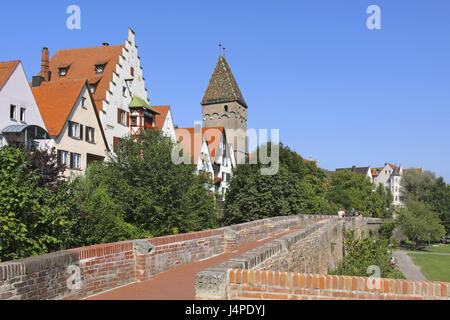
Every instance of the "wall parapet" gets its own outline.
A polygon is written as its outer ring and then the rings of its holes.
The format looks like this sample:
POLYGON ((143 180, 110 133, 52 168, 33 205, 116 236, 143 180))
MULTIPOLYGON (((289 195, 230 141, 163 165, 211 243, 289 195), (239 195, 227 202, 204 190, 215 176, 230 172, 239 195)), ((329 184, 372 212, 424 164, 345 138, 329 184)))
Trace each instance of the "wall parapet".
POLYGON ((300 216, 278 217, 250 222, 218 229, 156 238, 97 245, 73 249, 15 261, 0 263, 0 300, 5 299, 25 300, 62 299, 82 299, 121 286, 136 282, 150 280, 158 274, 181 266, 189 263, 198 261, 233 250, 250 242, 261 240, 293 229, 307 226, 330 217, 317 215, 298 215, 300 216))
MULTIPOLYGON (((325 275, 321 274, 310 274, 276 271, 236 269, 228 269, 226 275, 226 281, 224 286, 225 298, 232 300, 237 299, 290 300, 450 300, 450 282, 438 282, 373 278, 325 275)), ((210 299, 214 299, 213 295, 210 299)))

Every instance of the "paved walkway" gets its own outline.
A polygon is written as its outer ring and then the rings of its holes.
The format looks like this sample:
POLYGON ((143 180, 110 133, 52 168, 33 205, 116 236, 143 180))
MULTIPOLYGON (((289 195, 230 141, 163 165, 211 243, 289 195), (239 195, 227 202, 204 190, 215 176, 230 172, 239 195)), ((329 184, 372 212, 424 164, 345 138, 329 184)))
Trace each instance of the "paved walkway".
POLYGON ((209 259, 189 264, 157 275, 154 279, 144 282, 133 283, 110 291, 86 298, 86 300, 195 300, 195 277, 197 273, 207 268, 228 260, 256 247, 294 231, 298 228, 283 233, 260 241, 256 241, 240 248, 236 251, 231 253, 226 253, 213 257, 209 259))
POLYGON ((405 276, 407 280, 423 280, 428 281, 425 277, 421 272, 419 267, 414 264, 412 260, 408 255, 408 253, 414 253, 400 250, 393 250, 393 256, 396 260, 398 264, 400 270, 405 276))

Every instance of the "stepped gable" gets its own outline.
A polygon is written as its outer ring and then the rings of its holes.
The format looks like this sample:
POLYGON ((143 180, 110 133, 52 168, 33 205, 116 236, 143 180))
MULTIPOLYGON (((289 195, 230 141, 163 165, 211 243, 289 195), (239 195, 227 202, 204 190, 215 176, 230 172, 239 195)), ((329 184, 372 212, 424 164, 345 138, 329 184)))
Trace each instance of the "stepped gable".
POLYGON ((98 84, 93 97, 98 111, 103 110, 103 101, 106 97, 106 93, 110 87, 110 83, 113 78, 113 74, 116 70, 116 66, 119 62, 119 58, 122 54, 123 49, 125 45, 110 46, 105 45, 98 47, 71 49, 66 49, 57 51, 50 61, 49 68, 51 77, 50 81, 58 80, 87 79, 89 84, 98 84), (104 70, 102 74, 96 74, 95 65, 105 65, 104 70), (59 68, 68 68, 66 76, 62 77, 59 76, 59 68))

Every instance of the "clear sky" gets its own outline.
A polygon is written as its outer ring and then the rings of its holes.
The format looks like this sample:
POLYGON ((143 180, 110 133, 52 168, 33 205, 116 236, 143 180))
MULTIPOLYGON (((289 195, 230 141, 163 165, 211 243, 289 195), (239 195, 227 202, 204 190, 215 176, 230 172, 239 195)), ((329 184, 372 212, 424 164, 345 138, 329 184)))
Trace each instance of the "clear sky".
POLYGON ((182 127, 192 127, 195 120, 201 120, 201 101, 219 54, 218 43, 226 47, 226 58, 248 105, 248 128, 280 129, 280 140, 305 157, 317 159, 320 167, 333 170, 340 167, 365 166, 379 167, 388 162, 409 167, 425 167, 450 182, 450 0, 336 0, 218 1, 214 0, 118 1, 93 0, 87 1, 30 1, 16 0, 2 3, 0 15, 1 44, 0 61, 21 59, 29 79, 40 71, 41 47, 49 47, 51 57, 58 49, 97 46, 106 41, 113 45, 124 44, 129 26, 134 30, 151 103, 155 105, 172 105, 175 123, 182 127), (73 3, 81 8, 81 30, 68 30, 66 8, 73 3), (369 30, 366 26, 368 5, 378 5, 381 10, 381 30, 369 30))

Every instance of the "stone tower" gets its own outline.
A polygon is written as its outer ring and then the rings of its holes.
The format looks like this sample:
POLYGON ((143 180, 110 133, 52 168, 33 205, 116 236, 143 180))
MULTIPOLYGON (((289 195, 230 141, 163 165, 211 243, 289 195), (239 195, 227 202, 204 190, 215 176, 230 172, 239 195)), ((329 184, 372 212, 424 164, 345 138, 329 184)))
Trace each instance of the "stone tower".
POLYGON ((223 56, 220 56, 202 101, 202 115, 205 127, 224 127, 226 132, 228 143, 232 144, 235 153, 236 161, 240 162, 245 159, 245 155, 248 154, 248 147, 246 135, 247 129, 247 109, 248 107, 226 60, 223 56))

